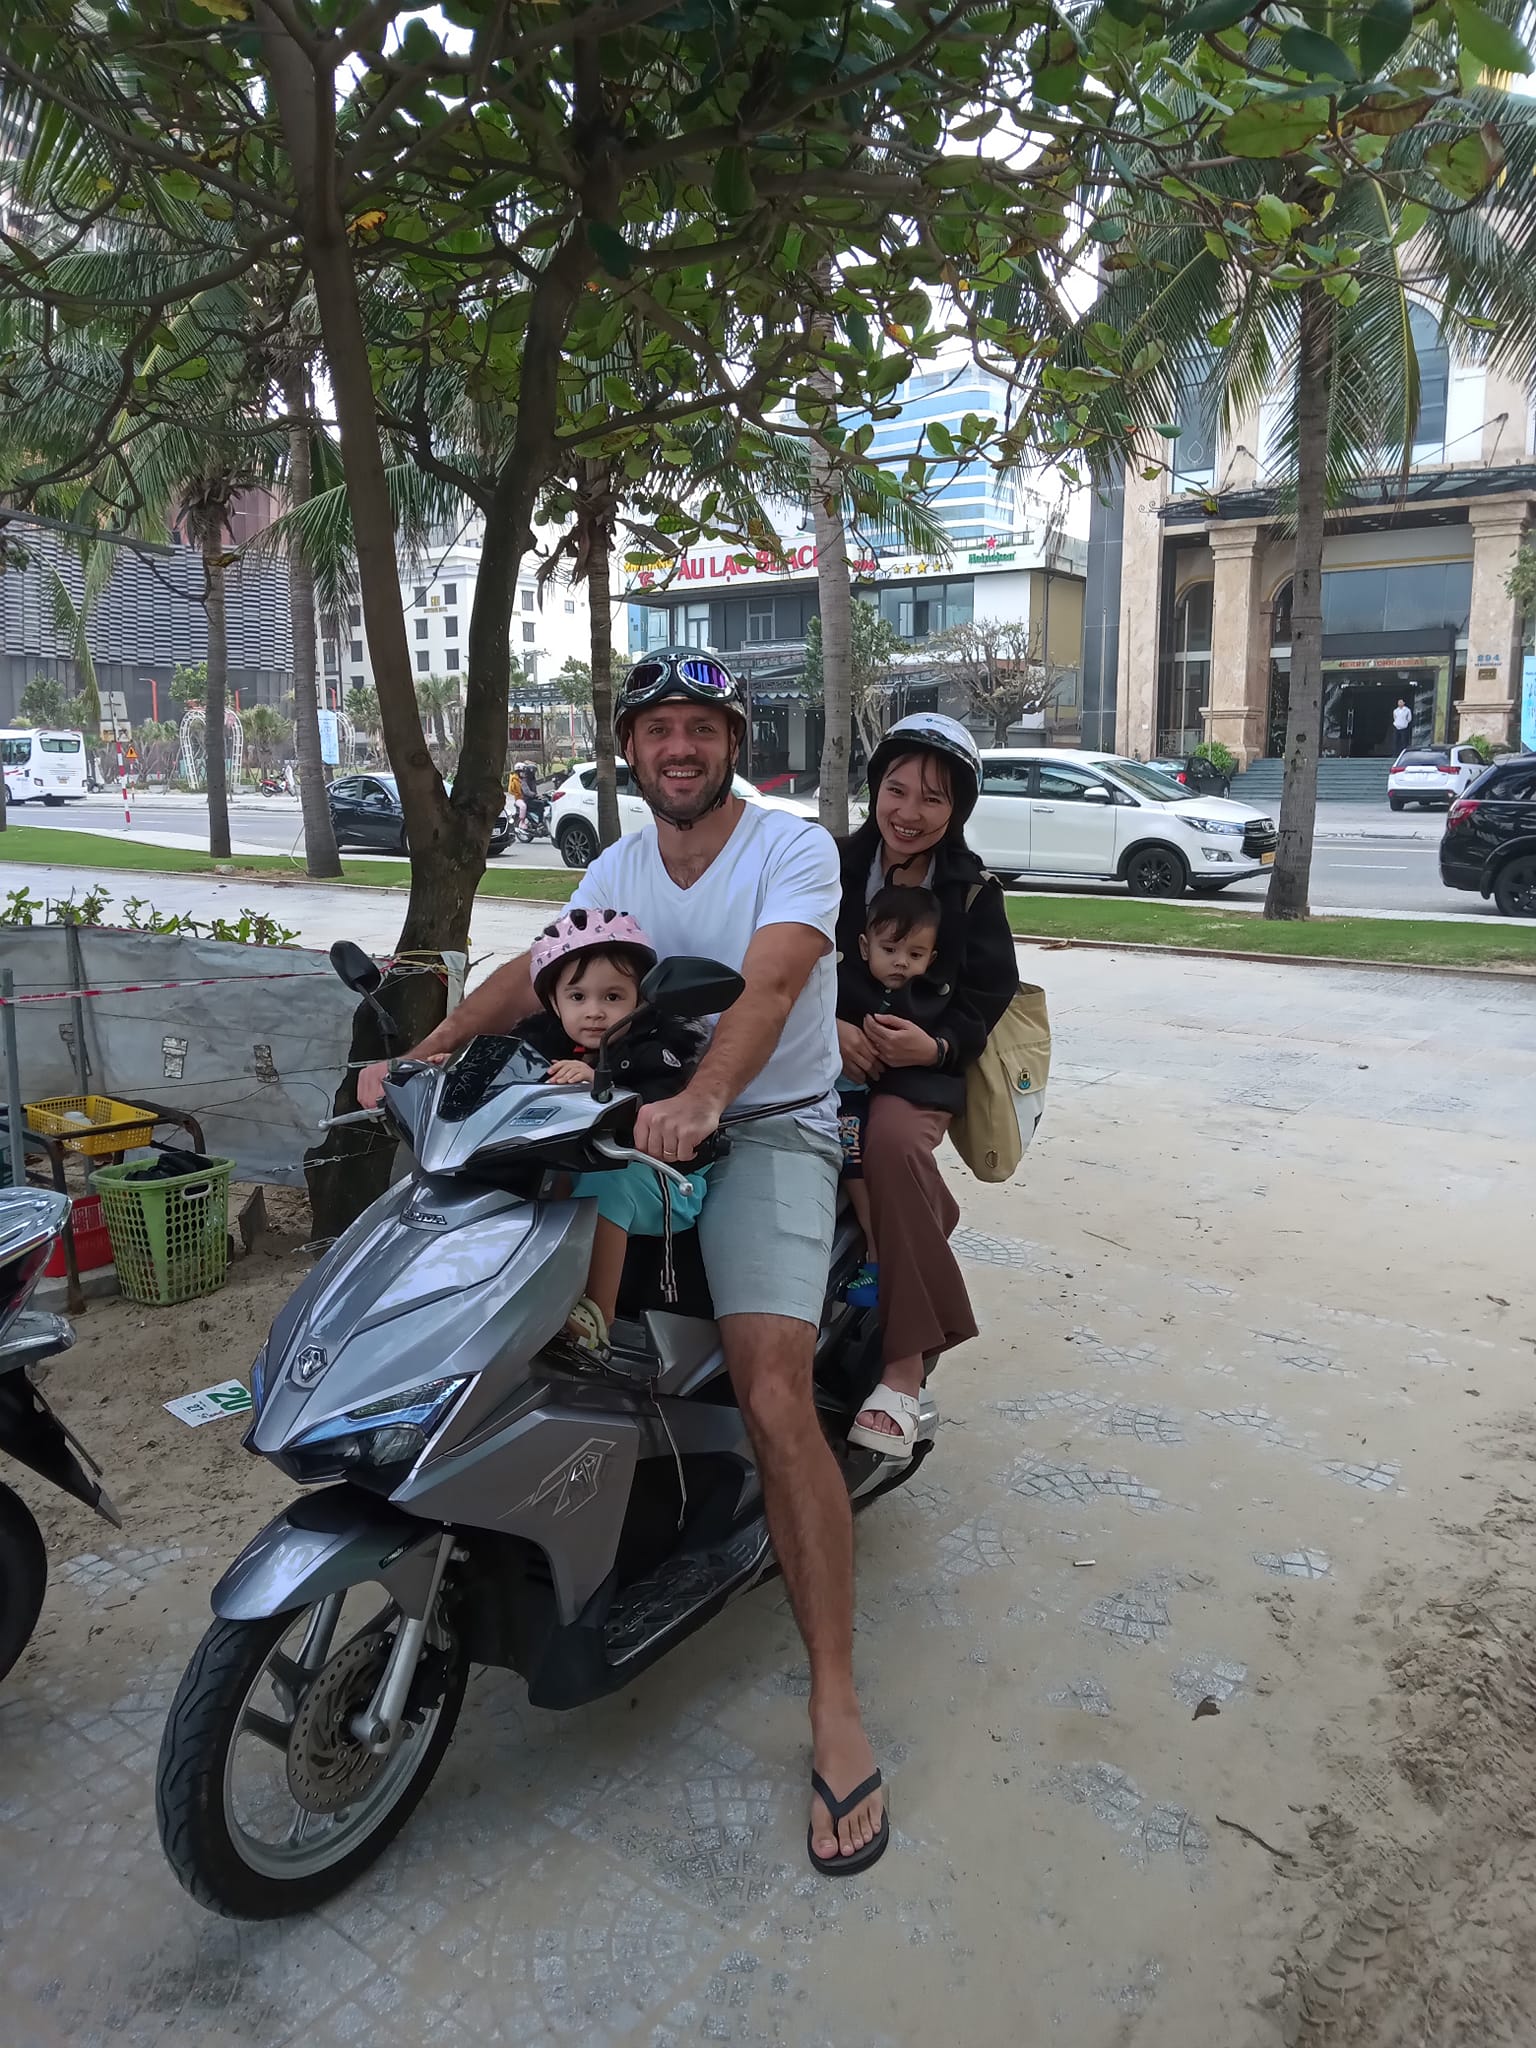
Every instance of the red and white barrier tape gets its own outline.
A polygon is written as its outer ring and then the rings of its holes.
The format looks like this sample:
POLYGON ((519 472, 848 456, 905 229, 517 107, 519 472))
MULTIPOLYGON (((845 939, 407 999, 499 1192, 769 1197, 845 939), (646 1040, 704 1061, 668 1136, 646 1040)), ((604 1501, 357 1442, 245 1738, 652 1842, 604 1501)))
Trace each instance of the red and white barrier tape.
POLYGON ((73 989, 26 994, 0 999, 0 1007, 15 1007, 26 1004, 213 986, 229 986, 298 978, 331 980, 331 976, 324 970, 301 970, 259 975, 212 977, 189 980, 173 980, 142 984, 109 985, 97 988, 73 989))

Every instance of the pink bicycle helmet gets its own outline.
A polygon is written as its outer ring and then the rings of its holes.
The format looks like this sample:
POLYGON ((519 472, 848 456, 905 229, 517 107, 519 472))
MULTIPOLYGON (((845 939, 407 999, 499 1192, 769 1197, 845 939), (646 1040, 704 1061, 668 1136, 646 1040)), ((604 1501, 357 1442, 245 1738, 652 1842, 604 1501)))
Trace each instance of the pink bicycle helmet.
POLYGON ((555 977, 562 964, 579 952, 596 949, 618 949, 632 957, 641 976, 657 963, 657 954, 637 920, 629 913, 608 909, 574 909, 544 928, 531 947, 530 968, 535 995, 547 1008, 555 977))

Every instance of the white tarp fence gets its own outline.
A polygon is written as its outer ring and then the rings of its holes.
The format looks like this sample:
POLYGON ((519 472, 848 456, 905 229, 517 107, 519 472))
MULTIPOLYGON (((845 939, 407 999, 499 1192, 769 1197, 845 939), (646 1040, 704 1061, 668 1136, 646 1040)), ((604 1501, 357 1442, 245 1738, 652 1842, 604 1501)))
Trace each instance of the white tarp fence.
MULTIPOLYGON (((213 981, 213 985, 98 994, 83 1001, 90 1093, 148 1100, 198 1118, 210 1153, 235 1160, 237 1178, 302 1187, 304 1151, 319 1142, 348 1058, 357 998, 338 981, 324 953, 300 947, 256 946, 183 936, 84 927, 78 931, 83 987, 113 990, 124 984, 213 981)), ((79 1093, 73 1049, 74 1006, 66 1000, 16 1005, 22 1100, 79 1093)), ((61 925, 0 930, 0 966, 13 970, 17 997, 72 988, 67 934, 61 925)), ((463 957, 451 961, 450 1003, 462 995, 463 957)))

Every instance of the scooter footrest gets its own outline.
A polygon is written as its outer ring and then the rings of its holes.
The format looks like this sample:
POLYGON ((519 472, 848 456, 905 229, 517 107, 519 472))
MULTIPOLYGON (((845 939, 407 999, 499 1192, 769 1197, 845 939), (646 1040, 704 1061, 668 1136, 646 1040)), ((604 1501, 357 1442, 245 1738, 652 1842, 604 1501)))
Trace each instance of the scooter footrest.
POLYGON ((604 1645, 610 1661, 619 1662, 640 1650, 646 1643, 682 1621, 699 1606, 725 1592, 752 1572, 768 1552, 766 1526, 759 1519, 727 1541, 702 1551, 677 1554, 617 1593, 604 1625, 604 1645))

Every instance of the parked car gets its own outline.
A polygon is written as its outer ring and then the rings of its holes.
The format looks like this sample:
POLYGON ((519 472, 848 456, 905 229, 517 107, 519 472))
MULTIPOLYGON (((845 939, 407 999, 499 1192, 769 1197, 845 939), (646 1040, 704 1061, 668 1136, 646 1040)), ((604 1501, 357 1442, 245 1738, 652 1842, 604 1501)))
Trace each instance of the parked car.
MULTIPOLYGON (((328 798, 337 846, 356 845, 372 851, 402 854, 408 852, 404 819, 396 778, 388 773, 344 776, 328 785, 328 798)), ((498 857, 512 841, 512 822, 504 809, 496 820, 488 852, 498 857)))
POLYGON ((1191 794, 1188 788, 1153 766, 1102 753, 1013 749, 983 751, 983 787, 966 836, 979 854, 999 874, 1123 880, 1133 895, 1151 897, 1214 893, 1239 881, 1262 875, 1273 864, 1278 833, 1273 818, 1239 801, 1191 794))
POLYGON ((1536 919, 1536 753, 1499 761, 1489 768, 1451 805, 1439 851, 1440 878, 1447 886, 1491 896, 1500 914, 1536 919))
POLYGON ((1469 745, 1459 744, 1407 749, 1400 754, 1388 774, 1388 804, 1394 812, 1402 811, 1411 803, 1428 808, 1439 806, 1448 810, 1455 800, 1465 794, 1486 766, 1481 754, 1469 745))
MULTIPOLYGON (((600 848, 597 819, 596 764, 579 764, 552 793, 554 842, 567 867, 585 867, 595 859, 600 848)), ((621 761, 615 765, 621 828, 625 834, 640 830, 651 819, 648 807, 632 784, 627 764, 621 761)), ((765 795, 740 775, 734 777, 734 793, 750 803, 811 819, 817 816, 816 806, 799 800, 765 795)))
POLYGON ((1228 797, 1232 779, 1204 756, 1193 755, 1160 757, 1146 764, 1177 781, 1191 794, 1228 797))

